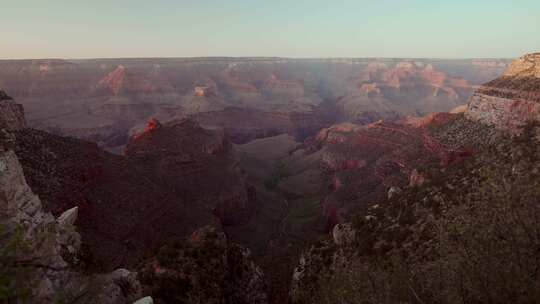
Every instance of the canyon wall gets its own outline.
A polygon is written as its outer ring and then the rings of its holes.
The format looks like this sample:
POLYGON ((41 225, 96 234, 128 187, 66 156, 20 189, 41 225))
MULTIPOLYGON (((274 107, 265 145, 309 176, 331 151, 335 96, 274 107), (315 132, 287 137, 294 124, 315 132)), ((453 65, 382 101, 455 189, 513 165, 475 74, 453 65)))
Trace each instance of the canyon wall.
POLYGON ((520 128, 529 121, 538 121, 540 118, 540 54, 536 53, 523 56, 512 63, 501 77, 495 79, 487 83, 477 90, 470 100, 465 115, 469 118, 498 128, 502 130, 507 130, 513 133, 519 132, 520 128))

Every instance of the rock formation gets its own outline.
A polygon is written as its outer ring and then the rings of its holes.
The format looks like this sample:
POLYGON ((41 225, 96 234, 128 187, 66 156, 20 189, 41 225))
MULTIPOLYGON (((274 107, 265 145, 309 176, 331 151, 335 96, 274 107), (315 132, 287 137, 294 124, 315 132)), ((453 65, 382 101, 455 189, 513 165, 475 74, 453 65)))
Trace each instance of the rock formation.
POLYGON ((536 53, 523 56, 512 63, 501 77, 487 83, 478 90, 471 98, 465 115, 470 118, 512 133, 516 134, 527 121, 538 121, 540 117, 540 54, 536 53))

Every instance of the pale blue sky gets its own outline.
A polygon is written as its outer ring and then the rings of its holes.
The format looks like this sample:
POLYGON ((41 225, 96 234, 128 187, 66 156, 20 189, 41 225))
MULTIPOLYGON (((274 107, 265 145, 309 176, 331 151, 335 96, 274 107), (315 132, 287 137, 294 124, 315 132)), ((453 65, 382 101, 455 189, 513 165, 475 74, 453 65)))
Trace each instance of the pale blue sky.
POLYGON ((446 58, 497 57, 515 57, 528 52, 540 51, 540 0, 456 0, 448 1, 426 0, 231 0, 175 0, 0 0, 0 58, 60 58, 237 56, 326 57, 442 57, 446 58))

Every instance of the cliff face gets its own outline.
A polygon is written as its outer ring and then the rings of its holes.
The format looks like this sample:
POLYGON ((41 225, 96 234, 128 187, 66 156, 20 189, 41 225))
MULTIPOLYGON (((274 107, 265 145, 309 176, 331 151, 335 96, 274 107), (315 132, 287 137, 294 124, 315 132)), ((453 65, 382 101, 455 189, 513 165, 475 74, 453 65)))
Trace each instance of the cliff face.
POLYGON ((43 304, 64 301, 77 301, 84 304, 97 303, 111 304, 121 303, 126 304, 131 303, 142 296, 141 286, 137 279, 137 274, 124 269, 119 269, 107 274, 86 275, 80 272, 78 256, 81 244, 81 238, 74 225, 78 216, 78 207, 69 209, 56 218, 50 213, 43 210, 40 199, 34 194, 26 182, 21 165, 13 151, 0 151, 0 224, 2 228, 0 245, 2 254, 2 268, 0 275, 8 276, 8 280, 1 283, 3 300, 15 300, 30 303, 43 304))
POLYGON ((513 62, 502 76, 494 80, 487 83, 475 92, 471 98, 465 115, 470 118, 512 133, 518 133, 520 128, 528 121, 538 121, 540 118, 540 54, 536 53, 523 56, 513 62))
POLYGON ((329 180, 329 186, 330 190, 323 202, 323 211, 327 221, 327 228, 331 229, 336 224, 349 219, 351 215, 363 211, 371 202, 381 200, 387 196, 388 189, 395 187, 406 187, 412 180, 416 181, 421 178, 417 170, 430 166, 440 166, 445 167, 453 163, 457 163, 470 156, 470 152, 463 147, 450 147, 440 142, 433 134, 432 129, 445 124, 459 118, 456 114, 439 113, 420 118, 414 118, 393 122, 379 122, 361 126, 347 123, 333 126, 320 132, 316 138, 315 144, 321 147, 320 167, 329 180))
POLYGON ((540 78, 540 53, 534 53, 532 54, 528 54, 514 61, 508 68, 502 77, 521 77, 519 78, 529 77, 540 78))
MULTIPOLYGON (((76 231, 75 222, 77 221, 79 208, 75 207, 65 211, 56 218, 49 212, 44 210, 40 199, 32 190, 27 183, 23 169, 16 154, 12 149, 16 144, 14 131, 19 132, 24 125, 24 115, 21 110, 19 119, 23 123, 16 128, 0 128, 0 191, 0 262, 2 266, 0 272, 2 293, 0 297, 3 301, 41 304, 76 300, 81 303, 125 303, 130 303, 140 297, 142 291, 134 273, 121 269, 108 274, 89 275, 80 273, 80 255, 81 235, 76 231)), ((4 115, 11 115, 13 112, 0 112, 0 120, 5 119, 4 115)))

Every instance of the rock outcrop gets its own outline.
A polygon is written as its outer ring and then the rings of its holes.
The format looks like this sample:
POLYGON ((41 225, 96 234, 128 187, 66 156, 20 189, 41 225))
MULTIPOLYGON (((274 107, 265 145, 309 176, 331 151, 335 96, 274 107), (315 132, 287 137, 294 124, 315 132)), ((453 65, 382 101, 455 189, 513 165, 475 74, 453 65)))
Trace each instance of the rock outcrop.
POLYGON ((520 132, 521 127, 529 121, 540 121, 540 53, 536 53, 523 56, 512 63, 504 74, 500 77, 487 83, 475 92, 469 101, 468 108, 465 115, 469 118, 511 133, 516 134, 520 132))
POLYGON ((532 54, 528 54, 514 61, 508 68, 503 75, 503 77, 517 77, 522 78, 529 77, 540 78, 540 53, 534 53, 532 54))
POLYGON ((40 200, 32 191, 26 182, 22 168, 14 152, 5 150, 0 146, 0 226, 2 228, 2 237, 0 242, 2 255, 2 275, 7 275, 9 280, 1 282, 3 300, 17 300, 26 303, 50 303, 77 299, 81 303, 130 303, 142 295, 141 287, 136 278, 136 273, 118 270, 110 274, 91 276, 84 275, 77 271, 75 265, 78 261, 77 255, 81 244, 80 235, 76 232, 74 224, 77 218, 77 207, 68 210, 55 219, 52 214, 43 211, 40 200))
MULTIPOLYGON (((0 124, 0 260, 2 266, 0 287, 2 291, 1 299, 10 302, 43 304, 48 303, 77 301, 82 304, 103 303, 107 304, 120 303, 127 304, 142 296, 142 289, 136 278, 137 274, 126 270, 118 270, 109 274, 89 275, 80 273, 80 257, 81 237, 75 226, 79 210, 77 206, 63 212, 56 219, 51 213, 44 210, 40 199, 27 184, 23 168, 13 149, 16 145, 16 136, 26 126, 22 107, 10 100, 10 107, 17 109, 17 124, 0 124)), ((5 121, 15 113, 3 110, 0 114, 0 121, 5 121)))

